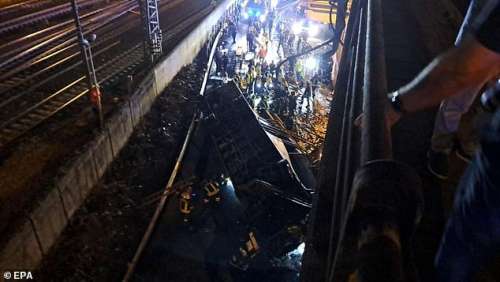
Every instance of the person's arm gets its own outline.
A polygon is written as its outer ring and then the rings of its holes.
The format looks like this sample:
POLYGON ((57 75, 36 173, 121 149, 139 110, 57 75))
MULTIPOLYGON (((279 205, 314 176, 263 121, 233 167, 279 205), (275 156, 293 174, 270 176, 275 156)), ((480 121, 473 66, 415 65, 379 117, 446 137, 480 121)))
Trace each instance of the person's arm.
POLYGON ((411 113, 437 105, 443 100, 447 98, 461 93, 470 89, 476 89, 486 83, 500 74, 500 54, 486 48, 472 36, 434 60, 411 82, 399 90, 400 99, 405 111, 411 113))
POLYGON ((414 112, 437 105, 443 100, 454 95, 458 95, 470 89, 477 89, 500 74, 500 0, 495 0, 491 5, 488 15, 475 31, 457 45, 433 61, 411 82, 397 91, 397 99, 394 99, 393 105, 388 107, 387 120, 391 125, 399 119, 400 115, 396 110, 397 109, 401 112, 414 112))
MULTIPOLYGON (((488 81, 494 78, 500 74, 500 53, 487 48, 471 35, 459 44, 435 59, 412 81, 397 91, 400 102, 400 110, 407 113, 412 113, 438 105, 444 99, 461 93, 469 89, 484 85, 488 81)), ((395 123, 401 118, 401 112, 396 111, 393 106, 389 105, 386 108, 386 120, 390 128, 395 123)), ((356 124, 361 125, 361 118, 357 117, 356 124)))

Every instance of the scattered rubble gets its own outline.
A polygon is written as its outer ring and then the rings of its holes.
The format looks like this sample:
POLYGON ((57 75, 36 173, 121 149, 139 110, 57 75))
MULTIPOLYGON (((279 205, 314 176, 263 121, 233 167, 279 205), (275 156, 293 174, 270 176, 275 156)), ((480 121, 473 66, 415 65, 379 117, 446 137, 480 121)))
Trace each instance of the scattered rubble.
POLYGON ((194 64, 182 70, 163 94, 159 97, 120 154, 119 158, 115 160, 99 185, 94 190, 80 210, 73 217, 57 244, 46 259, 36 276, 41 281, 120 281, 141 238, 155 206, 150 200, 155 193, 162 190, 175 161, 178 152, 187 130, 194 108, 193 97, 198 94, 201 76, 194 64))

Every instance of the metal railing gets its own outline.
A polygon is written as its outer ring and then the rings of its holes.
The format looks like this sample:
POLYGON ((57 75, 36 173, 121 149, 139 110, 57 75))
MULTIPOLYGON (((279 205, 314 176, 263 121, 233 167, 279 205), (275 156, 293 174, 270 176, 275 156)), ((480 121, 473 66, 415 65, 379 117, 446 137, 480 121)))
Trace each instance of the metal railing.
POLYGON ((402 163, 392 160, 391 135, 385 120, 385 112, 388 105, 382 9, 389 1, 375 0, 353 0, 345 35, 341 60, 332 103, 317 188, 308 232, 301 276, 302 281, 347 281, 354 274, 358 281, 415 281, 416 277, 411 257, 411 238, 421 210, 420 179, 413 169, 402 163), (358 128, 353 121, 363 113, 362 127, 358 128))

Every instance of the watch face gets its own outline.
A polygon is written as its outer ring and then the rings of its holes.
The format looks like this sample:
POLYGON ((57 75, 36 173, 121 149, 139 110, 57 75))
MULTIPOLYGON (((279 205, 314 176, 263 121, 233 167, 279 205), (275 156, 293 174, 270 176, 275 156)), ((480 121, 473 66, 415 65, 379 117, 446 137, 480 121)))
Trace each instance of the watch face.
POLYGON ((388 95, 391 100, 391 101, 395 101, 393 100, 399 95, 399 91, 394 91, 392 92, 388 95))
POLYGON ((391 104, 394 110, 399 113, 403 113, 402 104, 400 99, 399 98, 398 92, 396 91, 397 92, 393 92, 393 94, 390 100, 391 102, 391 104))

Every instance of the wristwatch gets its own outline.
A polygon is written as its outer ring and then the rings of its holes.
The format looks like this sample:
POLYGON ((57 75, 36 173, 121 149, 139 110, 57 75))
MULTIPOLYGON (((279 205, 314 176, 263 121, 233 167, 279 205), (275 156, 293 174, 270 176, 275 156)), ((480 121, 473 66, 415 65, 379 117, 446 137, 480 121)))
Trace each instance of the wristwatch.
POLYGON ((390 103, 394 111, 400 114, 405 114, 406 112, 406 111, 400 97, 398 89, 397 91, 393 92, 389 95, 390 103))

